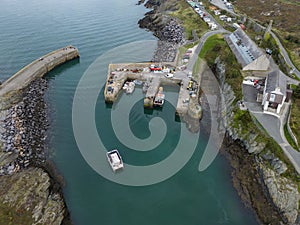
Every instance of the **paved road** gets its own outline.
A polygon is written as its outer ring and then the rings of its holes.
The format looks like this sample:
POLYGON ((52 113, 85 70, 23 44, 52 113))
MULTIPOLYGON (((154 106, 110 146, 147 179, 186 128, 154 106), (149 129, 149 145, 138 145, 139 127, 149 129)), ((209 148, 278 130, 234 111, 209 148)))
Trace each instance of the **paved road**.
POLYGON ((290 58, 287 52, 280 41, 278 37, 271 31, 269 31, 272 36, 276 41, 280 49, 282 56, 283 54, 284 59, 287 64, 288 65, 292 68, 293 72, 293 74, 294 72, 299 79, 300 79, 300 71, 295 67, 290 58))

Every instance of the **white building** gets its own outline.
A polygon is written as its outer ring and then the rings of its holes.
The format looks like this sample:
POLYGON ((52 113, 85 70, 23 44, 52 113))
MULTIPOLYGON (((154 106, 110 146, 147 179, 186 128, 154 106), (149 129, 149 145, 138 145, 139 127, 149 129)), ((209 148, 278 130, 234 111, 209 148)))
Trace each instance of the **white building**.
POLYGON ((283 73, 279 70, 269 73, 268 75, 265 82, 265 86, 264 88, 262 104, 264 113, 279 114, 285 101, 287 97, 287 86, 285 77, 283 73))

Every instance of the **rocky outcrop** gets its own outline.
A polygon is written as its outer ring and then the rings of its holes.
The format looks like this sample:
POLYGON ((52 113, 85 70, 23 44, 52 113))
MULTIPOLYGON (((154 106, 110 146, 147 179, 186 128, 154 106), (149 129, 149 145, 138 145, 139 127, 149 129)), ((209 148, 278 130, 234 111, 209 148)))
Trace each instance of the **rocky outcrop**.
POLYGON ((165 61, 166 62, 170 62, 174 61, 177 52, 178 46, 183 44, 185 41, 185 34, 183 28, 177 20, 171 17, 165 13, 166 11, 175 10, 174 5, 177 4, 173 4, 166 6, 166 1, 156 0, 150 0, 144 5, 149 8, 153 8, 153 10, 146 13, 144 18, 138 21, 140 28, 147 29, 152 32, 159 40, 157 48, 152 61, 157 62, 165 61))
MULTIPOLYGON (((27 220, 22 222, 22 225, 30 224, 49 224, 58 225, 62 223, 64 217, 65 205, 59 193, 55 193, 51 192, 50 185, 51 185, 50 178, 46 172, 39 168, 29 168, 9 176, 0 176, 0 206, 10 208, 10 214, 18 213, 19 212, 29 214, 27 220)), ((11 220, 15 222, 16 218, 3 218, 3 224, 10 224, 4 222, 11 220)))
POLYGON ((263 183, 267 188, 267 192, 275 206, 279 211, 283 219, 286 224, 299 224, 299 220, 297 223, 300 196, 298 190, 298 185, 292 182, 286 178, 281 176, 268 167, 263 163, 259 162, 258 165, 259 170, 262 176, 263 183))
POLYGON ((236 108, 235 101, 235 95, 230 85, 225 82, 225 66, 218 58, 215 63, 216 68, 215 73, 220 82, 225 103, 222 109, 223 122, 227 132, 227 136, 231 142, 237 143, 244 148, 236 149, 235 153, 227 148, 227 152, 230 156, 228 157, 234 170, 233 178, 235 186, 238 190, 243 200, 249 203, 253 207, 264 224, 287 224, 291 225, 300 224, 298 220, 299 206, 300 195, 298 191, 298 185, 294 181, 281 175, 287 170, 286 164, 279 159, 272 151, 272 149, 267 149, 266 143, 256 141, 256 137, 260 134, 254 132, 250 133, 244 130, 245 129, 241 124, 234 121, 234 113, 236 108), (272 212, 272 210, 267 203, 271 202, 275 211, 273 213, 276 220, 267 214, 272 212), (245 151, 242 149, 246 149, 247 153, 237 152, 236 151, 245 151), (260 188, 260 190, 255 190, 253 187, 260 188), (255 185, 251 182, 257 182, 258 185, 255 185), (243 160, 246 156, 249 160, 243 160), (242 156, 237 158, 238 154, 242 156), (264 196, 261 193, 263 190, 264 196))

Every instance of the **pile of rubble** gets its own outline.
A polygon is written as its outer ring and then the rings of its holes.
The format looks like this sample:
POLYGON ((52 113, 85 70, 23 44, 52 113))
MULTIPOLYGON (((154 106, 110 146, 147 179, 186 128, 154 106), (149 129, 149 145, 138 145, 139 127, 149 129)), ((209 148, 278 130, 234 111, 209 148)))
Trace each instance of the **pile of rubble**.
POLYGON ((158 36, 160 40, 159 42, 158 40, 158 45, 153 58, 152 61, 157 62, 170 62, 174 61, 177 53, 178 46, 179 46, 185 42, 185 38, 184 31, 183 27, 178 24, 175 20, 171 20, 159 33, 158 36))
POLYGON ((183 44, 185 40, 185 36, 183 27, 179 24, 176 22, 178 21, 171 19, 167 25, 163 28, 158 36, 160 40, 161 40, 177 44, 183 44))

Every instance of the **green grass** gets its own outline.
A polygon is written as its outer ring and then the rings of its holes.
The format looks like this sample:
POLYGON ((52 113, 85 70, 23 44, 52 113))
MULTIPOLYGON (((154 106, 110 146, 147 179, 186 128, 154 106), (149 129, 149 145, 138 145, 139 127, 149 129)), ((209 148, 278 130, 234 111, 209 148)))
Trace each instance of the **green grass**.
POLYGON ((200 37, 208 30, 208 26, 192 8, 188 3, 183 0, 179 0, 177 3, 177 8, 179 9, 169 14, 170 15, 177 18, 181 21, 183 26, 185 30, 186 38, 190 40, 193 39, 192 32, 192 30, 195 30, 198 36, 199 37, 200 37))
POLYGON ((214 35, 208 38, 203 47, 199 55, 200 58, 205 58, 206 55, 207 57, 208 52, 213 50, 214 47, 218 45, 223 45, 227 43, 225 42, 223 36, 221 34, 217 34, 215 35, 214 35))
POLYGON ((225 64, 226 68, 225 76, 225 80, 232 88, 236 95, 236 101, 242 99, 242 91, 241 86, 243 78, 241 71, 241 67, 221 34, 216 34, 207 39, 199 55, 200 58, 204 58, 207 62, 208 65, 214 72, 215 68, 215 61, 218 56, 221 60, 225 64))
POLYGON ((30 211, 29 212, 24 209, 20 210, 18 210, 14 207, 12 207, 6 204, 3 204, 1 201, 0 203, 0 224, 3 225, 17 225, 15 224, 29 225, 33 224, 33 220, 30 211))
POLYGON ((272 29, 273 32, 278 38, 287 52, 289 56, 295 67, 299 70, 300 70, 300 59, 298 54, 296 54, 296 50, 300 51, 300 46, 299 48, 300 40, 299 35, 291 34, 274 29, 272 29))
POLYGON ((285 124, 284 129, 284 133, 286 138, 289 143, 294 149, 299 151, 298 146, 296 144, 288 131, 287 124, 285 124))
POLYGON ((291 109, 290 125, 291 129, 295 136, 299 144, 300 138, 300 115, 299 117, 300 109, 300 99, 294 99, 291 109))

